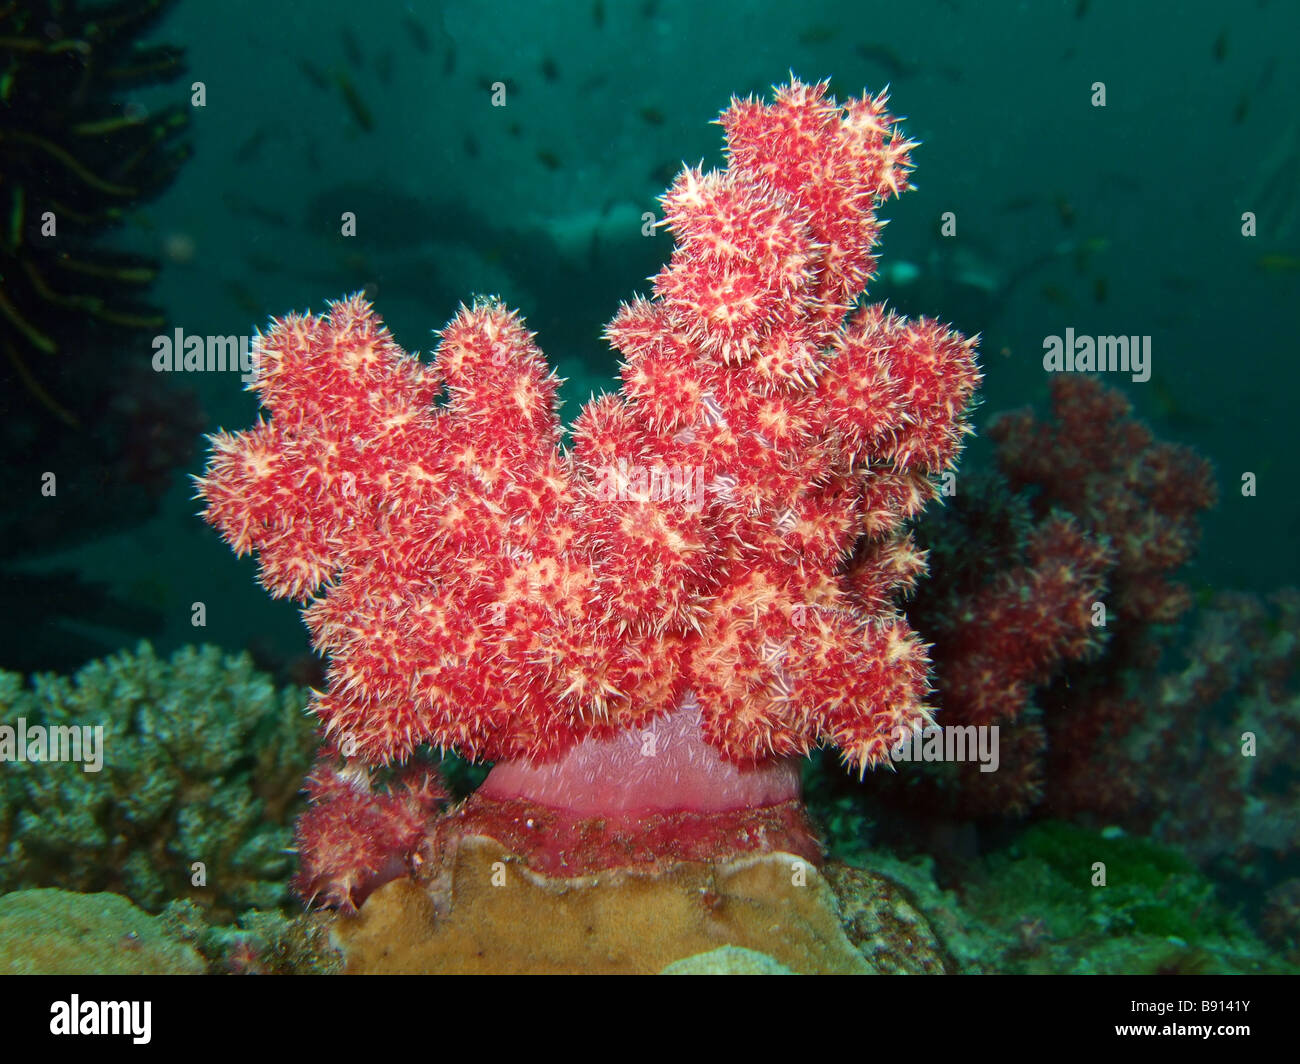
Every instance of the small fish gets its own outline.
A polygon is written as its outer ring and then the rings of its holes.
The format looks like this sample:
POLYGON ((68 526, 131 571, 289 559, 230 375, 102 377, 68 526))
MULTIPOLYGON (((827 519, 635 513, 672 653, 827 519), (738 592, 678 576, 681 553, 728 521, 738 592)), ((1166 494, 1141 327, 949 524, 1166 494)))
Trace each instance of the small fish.
MULTIPOLYGON (((372 273, 369 261, 363 252, 351 252, 341 256, 341 262, 348 271, 354 275, 361 276, 372 273)), ((373 279, 366 284, 378 284, 373 279)))
POLYGON ((1085 17, 1088 12, 1090 4, 1090 0, 1078 0, 1075 9, 1075 15, 1076 19, 1081 19, 1085 17))
POLYGON ((666 187, 674 181, 681 167, 681 163, 674 161, 666 161, 653 167, 650 172, 648 178, 649 184, 653 187, 661 188, 666 187))
POLYGON ((464 137, 463 145, 467 155, 471 158, 477 158, 480 153, 479 145, 476 140, 472 135, 467 133, 464 137))
POLYGON ((906 63, 899 57, 897 53, 887 46, 858 43, 855 47, 855 51, 859 57, 884 69, 890 80, 896 80, 910 74, 919 68, 915 65, 906 63))
POLYGON ((1243 123, 1249 113, 1250 105, 1250 99, 1248 94, 1243 92, 1236 105, 1233 112, 1233 120, 1235 124, 1239 124, 1243 123))
POLYGON ((554 171, 559 170, 562 164, 560 159, 556 154, 548 149, 538 149, 536 153, 537 160, 545 167, 549 170, 554 171))
POLYGON ((665 121, 664 114, 658 108, 651 106, 647 106, 640 109, 638 113, 643 121, 652 126, 662 126, 665 121))
POLYGON ((361 129, 368 133, 373 131, 375 127, 373 116, 349 77, 344 72, 337 72, 336 77, 336 84, 351 115, 361 129))
POLYGON ((364 63, 364 58, 354 33, 345 26, 339 30, 343 51, 347 62, 354 68, 360 68, 364 63))
POLYGON ((1090 238, 1077 243, 1072 250, 1073 258, 1076 272, 1081 275, 1089 274, 1092 270, 1092 262, 1095 256, 1107 250, 1109 246, 1109 240, 1105 238, 1090 238))
POLYGON ((543 58, 540 68, 543 77, 549 82, 554 82, 559 80, 559 69, 555 60, 550 55, 543 58))
POLYGON ((804 28, 798 35, 798 42, 805 46, 814 46, 829 43, 837 36, 838 31, 836 27, 828 25, 814 25, 804 28))
POLYGON ((1099 304, 1106 302, 1108 291, 1108 283, 1106 277, 1102 276, 1098 276, 1094 281, 1093 288, 1094 301, 1099 304))
POLYGON ((1034 206, 1038 202, 1036 197, 1032 195, 1021 195, 1013 198, 1005 202, 999 209, 1004 213, 1020 211, 1034 206))
POLYGON ((1256 266, 1261 270, 1268 273, 1280 274, 1300 272, 1300 256, 1278 253, 1269 253, 1257 257, 1256 266))
POLYGON ((1047 284, 1042 287, 1041 292, 1044 299, 1055 305, 1068 308, 1073 306, 1073 301, 1067 292, 1059 286, 1054 284, 1047 284))
POLYGON ((300 59, 298 64, 301 71, 308 79, 316 89, 327 92, 330 87, 327 75, 315 65, 304 59, 300 59))
POLYGON ((1214 41, 1213 50, 1213 56, 1217 62, 1223 62, 1226 57, 1228 50, 1228 32, 1226 28, 1221 30, 1214 41))
POLYGON ((1155 407, 1161 420, 1172 428, 1182 430, 1196 430, 1212 427, 1212 422, 1207 418, 1187 409, 1176 397, 1164 380, 1157 374, 1152 377, 1150 384, 1155 407))
POLYGON ((241 282, 236 280, 226 280, 222 286, 226 294, 239 309, 244 313, 255 319, 264 317, 266 312, 265 304, 258 298, 254 292, 241 282))
POLYGON ((238 164, 243 165, 254 161, 260 153, 269 131, 265 125, 257 129, 239 145, 234 156, 234 161, 238 164))
POLYGON ((404 14, 402 22, 415 48, 423 54, 428 54, 431 50, 431 42, 428 32, 418 20, 408 11, 404 14))
POLYGON ((594 26, 598 29, 603 29, 605 22, 606 12, 603 0, 594 0, 592 8, 592 17, 594 26))
POLYGON ((1270 57, 1263 66, 1255 87, 1257 93, 1266 91, 1271 86, 1278 64, 1278 57, 1275 55, 1270 57))

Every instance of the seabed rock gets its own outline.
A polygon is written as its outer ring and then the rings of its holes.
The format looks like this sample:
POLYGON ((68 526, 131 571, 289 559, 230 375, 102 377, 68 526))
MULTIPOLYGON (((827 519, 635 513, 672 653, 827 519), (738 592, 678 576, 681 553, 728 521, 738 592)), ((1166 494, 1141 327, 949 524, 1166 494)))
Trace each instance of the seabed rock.
POLYGON ((207 966, 196 951, 169 935, 162 920, 142 911, 123 896, 109 893, 84 894, 56 889, 30 889, 0 895, 0 974, 82 975, 87 974, 202 974, 207 966))
POLYGON ((443 852, 437 866, 422 869, 421 880, 396 879, 372 893, 356 916, 338 918, 333 931, 349 973, 653 974, 683 960, 729 947, 758 952, 791 972, 807 974, 943 973, 947 968, 944 951, 924 917, 889 879, 832 863, 820 870, 804 856, 780 852, 745 854, 718 862, 686 861, 651 869, 619 868, 573 877, 557 877, 536 871, 493 838, 469 834, 443 852))

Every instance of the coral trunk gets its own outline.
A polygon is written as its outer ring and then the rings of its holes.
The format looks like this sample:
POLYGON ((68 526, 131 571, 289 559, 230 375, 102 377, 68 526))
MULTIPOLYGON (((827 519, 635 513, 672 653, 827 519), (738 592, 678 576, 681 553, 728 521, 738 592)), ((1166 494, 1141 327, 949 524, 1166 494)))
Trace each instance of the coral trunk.
POLYGON ((799 766, 793 757, 742 767, 726 760, 702 739, 699 704, 690 696, 675 711, 643 727, 619 732, 611 737, 585 739, 558 760, 538 765, 522 761, 497 762, 479 791, 481 795, 499 799, 525 799, 578 815, 678 811, 709 813, 776 804, 799 797, 799 766))
POLYGON ((701 736, 699 706, 691 697, 672 713, 639 729, 585 740, 560 759, 540 766, 516 761, 497 763, 476 795, 438 827, 439 844, 467 834, 481 834, 498 840, 539 872, 571 875, 618 867, 647 867, 675 860, 717 860, 744 853, 785 851, 819 863, 821 854, 801 804, 798 763, 789 758, 743 767, 724 760, 701 736))

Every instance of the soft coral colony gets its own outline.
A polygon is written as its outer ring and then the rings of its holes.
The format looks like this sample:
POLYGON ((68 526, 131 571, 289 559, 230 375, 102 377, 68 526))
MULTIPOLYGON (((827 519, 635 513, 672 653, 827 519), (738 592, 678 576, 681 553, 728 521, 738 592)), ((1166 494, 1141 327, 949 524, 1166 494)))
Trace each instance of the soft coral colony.
POLYGON ((554 376, 518 316, 490 299, 459 310, 428 364, 401 351, 360 296, 333 304, 326 316, 286 316, 258 340, 256 391, 271 417, 244 433, 215 435, 211 464, 198 483, 207 518, 239 554, 256 551, 267 590, 302 602, 316 649, 330 658, 328 690, 312 704, 332 743, 364 765, 400 762, 424 743, 496 763, 554 763, 582 743, 612 738, 677 713, 731 766, 754 766, 832 743, 857 771, 881 764, 901 733, 929 721, 926 649, 893 602, 926 568, 904 525, 937 493, 932 479, 953 464, 967 430, 963 416, 979 379, 972 342, 930 319, 909 320, 859 300, 874 269, 878 204, 908 188, 911 150, 879 94, 839 104, 820 86, 791 81, 768 103, 734 99, 722 115, 728 165, 719 171, 683 170, 661 201, 677 246, 648 297, 623 305, 605 333, 622 357, 622 388, 586 404, 563 447, 554 376), (684 470, 703 493, 671 489, 684 470))

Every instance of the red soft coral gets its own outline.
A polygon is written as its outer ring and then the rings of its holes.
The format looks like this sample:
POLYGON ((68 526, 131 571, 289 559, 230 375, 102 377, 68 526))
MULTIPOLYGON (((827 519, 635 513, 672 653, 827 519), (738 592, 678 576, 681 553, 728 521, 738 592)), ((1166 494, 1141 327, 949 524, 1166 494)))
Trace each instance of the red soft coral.
POLYGON ((448 796, 435 776, 429 771, 407 771, 386 790, 373 788, 367 771, 358 767, 344 768, 332 759, 321 759, 307 779, 306 789, 310 806, 297 820, 295 841, 302 858, 294 888, 306 902, 353 912, 376 887, 408 874, 434 808, 448 796))
MULTIPOLYGON (((287 317, 257 341, 255 386, 272 419, 243 434, 215 436, 213 461, 199 485, 208 518, 240 553, 257 550, 268 589, 304 602, 316 649, 331 656, 329 691, 313 705, 331 737, 371 764, 402 760, 424 742, 477 758, 543 760, 666 714, 698 694, 702 735, 729 761, 749 764, 833 742, 858 770, 883 762, 891 739, 928 720, 926 651, 891 601, 924 567, 901 528, 933 492, 927 478, 952 465, 965 429, 963 415, 978 381, 973 342, 930 320, 911 322, 873 306, 850 313, 874 267, 878 203, 906 188, 912 144, 899 136, 883 95, 838 105, 822 85, 790 82, 771 104, 735 100, 723 116, 730 165, 716 172, 684 171, 662 200, 678 245, 649 298, 622 307, 607 332, 624 357, 623 391, 591 402, 575 423, 573 451, 561 451, 555 380, 517 316, 491 300, 463 309, 444 331, 432 366, 404 354, 360 296, 333 305, 325 317, 287 317), (869 576, 852 583, 844 564, 856 549, 878 559, 869 576)), ((372 797, 332 796, 364 810, 372 797)))

